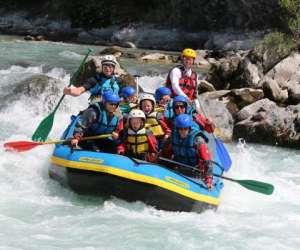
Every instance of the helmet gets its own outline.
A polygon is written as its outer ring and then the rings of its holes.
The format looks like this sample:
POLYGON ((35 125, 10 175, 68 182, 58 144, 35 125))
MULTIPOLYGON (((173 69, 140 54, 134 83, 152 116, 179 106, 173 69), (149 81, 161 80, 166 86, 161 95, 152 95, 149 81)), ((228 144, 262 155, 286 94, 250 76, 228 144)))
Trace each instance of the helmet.
POLYGON ((162 87, 158 88, 155 92, 155 97, 156 101, 159 101, 163 96, 167 95, 171 95, 171 92, 169 88, 165 87, 162 87))
POLYGON ((143 111, 138 109, 134 109, 132 110, 131 110, 129 114, 128 119, 135 118, 140 118, 144 120, 146 120, 146 117, 143 111))
POLYGON ((187 108, 188 102, 188 101, 186 97, 182 96, 176 96, 175 98, 174 96, 173 103, 173 108, 177 102, 183 102, 186 106, 187 108))
POLYGON ((111 55, 105 55, 102 60, 101 63, 103 65, 113 65, 115 67, 117 63, 116 60, 115 56, 111 55))
POLYGON ((133 87, 129 86, 122 88, 121 93, 125 99, 126 99, 137 92, 135 90, 133 87))
POLYGON ((195 50, 188 48, 187 48, 183 50, 181 55, 183 56, 190 57, 194 58, 195 59, 197 55, 197 52, 195 50))
POLYGON ((106 91, 105 93, 104 91, 102 98, 104 103, 108 102, 118 104, 120 102, 120 98, 118 94, 116 94, 111 91, 106 91))
POLYGON ((153 105, 157 104, 156 103, 155 99, 153 95, 148 93, 141 93, 139 99, 141 100, 139 101, 140 103, 144 100, 149 100, 153 102, 153 105))
POLYGON ((175 119, 175 127, 178 128, 183 128, 192 127, 193 123, 191 116, 190 116, 186 114, 182 114, 178 115, 175 119))

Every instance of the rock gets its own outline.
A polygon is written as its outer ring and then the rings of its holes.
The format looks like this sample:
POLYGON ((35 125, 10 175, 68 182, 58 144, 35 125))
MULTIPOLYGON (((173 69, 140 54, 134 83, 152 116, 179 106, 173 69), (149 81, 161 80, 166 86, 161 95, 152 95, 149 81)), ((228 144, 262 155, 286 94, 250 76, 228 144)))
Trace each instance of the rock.
POLYGON ((212 84, 205 80, 200 80, 198 87, 198 93, 210 92, 215 91, 216 91, 216 90, 212 84))
POLYGON ((89 32, 83 31, 79 33, 77 37, 77 42, 85 44, 93 44, 94 40, 93 36, 88 33, 89 32))
POLYGON ((300 80, 300 54, 298 53, 294 53, 280 62, 265 75, 264 79, 268 79, 270 78, 277 82, 280 88, 284 89, 288 89, 289 97, 288 102, 293 103, 291 104, 296 104, 300 102, 299 94, 300 94, 299 84, 300 80))
POLYGON ((30 35, 26 35, 24 38, 25 41, 33 41, 36 39, 34 37, 30 35))
POLYGON ((151 53, 153 54, 149 54, 141 57, 140 60, 143 62, 160 63, 164 63, 168 64, 172 63, 172 59, 171 56, 160 53, 151 53))
POLYGON ((204 108, 203 114, 207 116, 214 122, 218 131, 218 137, 220 137, 224 142, 228 142, 232 141, 233 125, 233 120, 232 116, 223 103, 217 100, 214 100, 209 97, 209 93, 205 93, 200 95, 201 105, 202 103, 201 108, 204 108))
POLYGON ((119 57, 123 54, 123 52, 121 48, 122 47, 117 46, 114 46, 106 48, 99 52, 100 55, 113 55, 118 58, 119 57))
POLYGON ((244 86, 254 88, 258 87, 260 81, 263 75, 262 72, 259 71, 258 66, 257 66, 250 61, 249 58, 246 57, 243 61, 240 66, 241 68, 242 75, 241 79, 244 80, 244 86))
POLYGON ((35 37, 35 40, 38 41, 45 41, 46 40, 44 36, 43 35, 39 35, 35 37))
POLYGON ((267 144, 300 148, 300 125, 299 123, 300 105, 291 106, 291 105, 286 108, 280 108, 273 102, 267 99, 263 99, 244 108, 237 115, 237 122, 234 127, 233 134, 235 139, 244 138, 246 141, 267 144))
POLYGON ((235 103, 237 104, 239 108, 243 108, 243 107, 253 103, 263 98, 264 96, 264 94, 262 90, 260 89, 242 88, 240 89, 233 89, 231 92, 231 96, 235 99, 235 103))
MULTIPOLYGON (((62 90, 59 86, 61 85, 61 81, 44 75, 33 75, 24 80, 20 82, 16 83, 9 93, 0 99, 1 103, 12 105, 12 102, 18 101, 21 98, 26 98, 26 101, 34 105, 37 101, 44 100, 42 105, 41 110, 49 112, 53 110, 54 107, 57 103, 57 98, 58 94, 62 92, 62 90)), ((1 105, 2 109, 5 105, 1 105)))
POLYGON ((136 48, 136 46, 133 42, 127 41, 121 44, 121 46, 125 48, 136 48))
POLYGON ((211 66, 207 76, 207 81, 211 82, 217 90, 222 89, 227 89, 237 87, 240 85, 240 80, 236 79, 240 79, 240 75, 241 75, 239 66, 243 59, 239 56, 233 56, 231 57, 223 58, 219 60, 215 63, 211 63, 211 66))
POLYGON ((263 82, 262 83, 263 89, 265 96, 271 100, 276 102, 277 103, 285 103, 288 98, 288 90, 286 89, 281 89, 278 84, 275 80, 269 78, 265 78, 263 82))
POLYGON ((217 90, 219 91, 207 92, 206 91, 205 96, 209 99, 221 100, 222 98, 226 96, 230 93, 231 93, 231 90, 217 90))

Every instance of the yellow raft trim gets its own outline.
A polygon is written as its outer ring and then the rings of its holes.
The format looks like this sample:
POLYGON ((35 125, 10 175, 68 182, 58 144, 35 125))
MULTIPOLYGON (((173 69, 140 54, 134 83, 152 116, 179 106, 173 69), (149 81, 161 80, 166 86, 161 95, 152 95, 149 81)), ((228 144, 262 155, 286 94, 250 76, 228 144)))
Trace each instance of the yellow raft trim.
POLYGON ((217 198, 193 192, 180 187, 162 180, 147 176, 119 169, 109 166, 89 163, 85 162, 81 162, 66 160, 58 157, 52 156, 51 158, 51 162, 56 165, 62 167, 72 168, 76 169, 87 170, 98 172, 106 173, 136 181, 154 185, 177 193, 190 198, 194 200, 204 202, 213 205, 219 205, 220 200, 217 198))

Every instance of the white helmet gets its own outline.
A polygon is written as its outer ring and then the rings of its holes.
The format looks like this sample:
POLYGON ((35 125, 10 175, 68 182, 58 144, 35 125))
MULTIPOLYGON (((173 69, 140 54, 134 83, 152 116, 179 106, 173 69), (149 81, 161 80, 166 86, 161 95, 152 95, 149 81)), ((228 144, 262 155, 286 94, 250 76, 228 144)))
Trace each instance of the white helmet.
POLYGON ((130 111, 128 118, 128 120, 132 118, 143 118, 141 119, 146 120, 146 117, 143 111, 138 109, 134 109, 130 111))
POLYGON ((115 67, 117 63, 115 56, 111 55, 105 55, 102 60, 101 63, 103 65, 113 65, 115 67))
POLYGON ((155 97, 151 94, 147 93, 141 93, 139 97, 139 101, 140 103, 144 100, 149 100, 153 102, 153 105, 157 104, 156 103, 155 97))

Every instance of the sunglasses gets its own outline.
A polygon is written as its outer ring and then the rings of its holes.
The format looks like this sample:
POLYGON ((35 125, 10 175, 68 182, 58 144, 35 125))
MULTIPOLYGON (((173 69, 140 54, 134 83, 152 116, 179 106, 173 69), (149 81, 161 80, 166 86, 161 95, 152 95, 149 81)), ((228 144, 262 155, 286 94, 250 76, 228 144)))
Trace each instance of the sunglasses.
POLYGON ((112 106, 116 106, 116 108, 119 104, 118 103, 114 103, 108 102, 108 104, 112 106))
POLYGON ((180 130, 185 131, 191 129, 188 127, 184 128, 178 128, 178 130, 180 130))
POLYGON ((185 108, 185 105, 175 105, 175 109, 180 109, 178 108, 183 109, 185 108))

